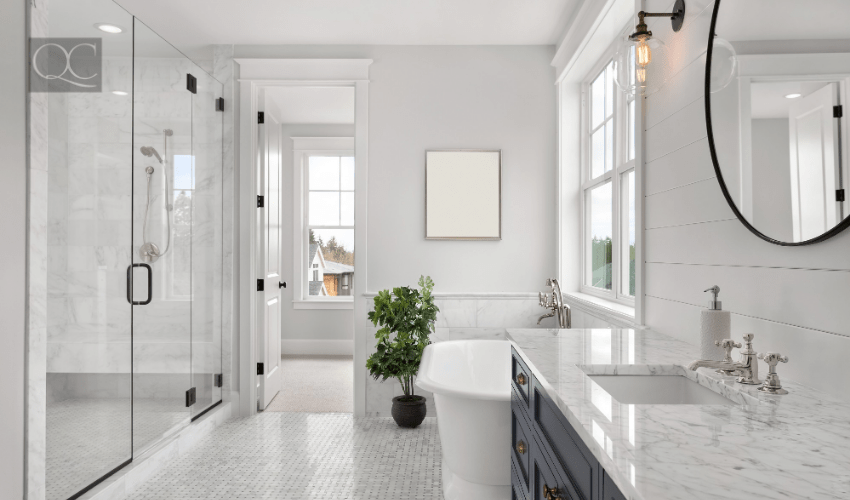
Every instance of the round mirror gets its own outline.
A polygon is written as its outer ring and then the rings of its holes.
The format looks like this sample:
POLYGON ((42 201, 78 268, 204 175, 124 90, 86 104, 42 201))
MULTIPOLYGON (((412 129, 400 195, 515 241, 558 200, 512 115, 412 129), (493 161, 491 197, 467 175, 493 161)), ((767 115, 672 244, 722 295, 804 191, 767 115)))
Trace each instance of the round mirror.
POLYGON ((705 100, 708 141, 718 181, 729 204, 744 225, 761 238, 780 245, 805 245, 825 240, 850 225, 850 153, 850 127, 847 122, 847 100, 850 94, 850 2, 843 0, 750 0, 744 1, 716 0, 711 21, 705 80, 705 100))

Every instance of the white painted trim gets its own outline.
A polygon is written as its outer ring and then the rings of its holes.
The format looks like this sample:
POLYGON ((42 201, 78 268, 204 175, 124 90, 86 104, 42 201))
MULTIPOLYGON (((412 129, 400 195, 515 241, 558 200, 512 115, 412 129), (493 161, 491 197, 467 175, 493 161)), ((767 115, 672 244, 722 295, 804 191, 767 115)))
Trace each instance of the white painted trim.
POLYGON ((590 295, 581 293, 564 293, 564 301, 570 306, 597 316, 608 318, 628 324, 630 326, 636 325, 635 316, 635 308, 590 295))
POLYGON ((236 58, 235 61, 240 64, 240 80, 254 80, 261 84, 265 81, 283 80, 294 81, 336 81, 343 80, 352 81, 369 80, 369 67, 373 61, 372 59, 270 59, 236 58))
POLYGON ((281 339, 282 355, 354 355, 354 340, 315 340, 311 339, 307 340, 297 339, 281 339))
MULTIPOLYGON (((256 281, 255 248, 256 229, 254 222, 255 206, 250 202, 256 195, 256 165, 253 158, 256 150, 257 91, 262 87, 345 86, 355 88, 355 212, 357 228, 355 232, 355 267, 362 276, 354 281, 354 297, 362 294, 367 288, 367 225, 369 89, 368 74, 371 59, 234 59, 240 66, 240 108, 239 119, 240 141, 239 169, 240 173, 240 245, 240 322, 239 326, 240 392, 239 415, 246 416, 256 413, 256 377, 254 369, 256 365, 256 293, 252 285, 256 281)), ((354 409, 357 416, 365 416, 365 386, 367 373, 365 367, 367 337, 364 330, 359 335, 353 320, 351 326, 354 339, 354 409)), ((354 312, 358 312, 358 305, 356 300, 354 312)))
POLYGON ((294 151, 310 150, 327 151, 335 150, 348 151, 355 151, 355 139, 352 137, 291 137, 294 151))
POLYGON ((352 297, 350 300, 341 299, 327 300, 322 300, 318 299, 312 300, 293 300, 293 309, 312 310, 320 310, 324 309, 329 310, 354 310, 354 302, 352 297))

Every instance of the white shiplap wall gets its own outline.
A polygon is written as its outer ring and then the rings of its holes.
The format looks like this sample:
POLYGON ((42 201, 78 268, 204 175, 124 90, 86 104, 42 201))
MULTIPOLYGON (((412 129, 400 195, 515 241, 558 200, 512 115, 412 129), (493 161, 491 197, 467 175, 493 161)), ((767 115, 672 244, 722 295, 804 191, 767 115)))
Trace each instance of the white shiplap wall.
MULTIPOLYGON (((779 367, 780 378, 793 380, 850 401, 850 373, 845 362, 850 354, 850 230, 826 242, 806 247, 779 247, 760 240, 739 223, 721 194, 709 154, 704 116, 704 84, 705 52, 713 3, 706 0, 688 0, 684 29, 673 35, 669 20, 653 19, 649 28, 668 45, 673 75, 664 89, 646 99, 645 132, 645 310, 645 324, 650 328, 693 343, 698 343, 700 310, 706 306, 708 296, 701 291, 715 284, 719 285, 724 308, 732 312, 733 338, 748 332, 755 333, 754 347, 759 351, 777 351, 790 357, 790 362, 779 367)), ((670 11, 673 2, 667 0, 647 1, 646 11, 670 11)))

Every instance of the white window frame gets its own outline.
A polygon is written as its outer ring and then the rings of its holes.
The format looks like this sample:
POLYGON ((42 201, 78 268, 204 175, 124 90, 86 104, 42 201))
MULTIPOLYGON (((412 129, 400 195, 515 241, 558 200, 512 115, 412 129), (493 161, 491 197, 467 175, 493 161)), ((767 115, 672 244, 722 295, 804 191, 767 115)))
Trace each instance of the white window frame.
MULTIPOLYGON (((176 225, 174 209, 179 191, 190 191, 192 207, 194 208, 195 198, 195 154, 180 154, 170 153, 165 159, 167 167, 162 169, 165 174, 170 176, 169 184, 170 192, 166 194, 169 198, 165 201, 172 206, 172 210, 165 212, 165 216, 170 218, 170 248, 164 258, 161 274, 164 285, 164 300, 179 302, 192 301, 192 283, 190 278, 189 285, 189 293, 184 295, 174 294, 175 270, 174 256, 176 252, 175 239, 176 225), (177 163, 175 159, 179 156, 189 157, 191 163, 192 179, 192 189, 175 189, 177 163)), ((190 264, 192 259, 191 248, 191 241, 193 236, 194 220, 189 223, 190 255, 190 264)), ((164 250, 165 241, 154 242, 160 245, 160 251, 164 250)), ((156 213, 152 204, 150 208, 152 214, 156 213)), ((168 221, 163 221, 163 226, 167 227, 168 221)), ((158 202, 157 207, 162 206, 158 202)))
MULTIPOLYGON (((639 149, 635 143, 635 158, 628 159, 628 104, 638 98, 614 89, 615 104, 613 116, 609 119, 614 122, 613 141, 613 153, 614 157, 612 169, 596 178, 591 178, 591 136, 593 129, 591 123, 591 84, 612 61, 619 41, 619 36, 594 66, 582 83, 581 150, 581 271, 580 292, 633 307, 637 304, 635 297, 623 292, 623 286, 628 286, 628 264, 624 258, 624 241, 628 241, 629 228, 628 209, 628 194, 623 188, 622 178, 634 170, 635 174, 635 198, 641 196, 636 168, 639 149), (591 257, 590 212, 589 208, 591 190, 608 182, 612 183, 612 290, 607 290, 589 285, 592 274, 591 257)), ((639 141, 639 133, 635 125, 635 142, 639 141)), ((640 234, 636 234, 636 251, 640 240, 640 234)), ((636 283, 636 295, 640 294, 640 286, 636 283)), ((640 224, 636 221, 635 231, 639 232, 640 224)), ((639 274, 636 268, 636 282, 639 274)), ((635 114, 639 113, 635 104, 635 114)), ((640 121, 635 116, 635 123, 640 121)))
POLYGON ((353 137, 330 137, 324 138, 302 137, 293 137, 293 198, 294 208, 293 217, 293 309, 354 309, 354 296, 309 296, 308 285, 304 266, 306 265, 310 229, 351 229, 356 231, 356 213, 355 224, 350 226, 311 226, 307 224, 309 212, 307 200, 308 184, 308 161, 310 156, 355 156, 353 137))

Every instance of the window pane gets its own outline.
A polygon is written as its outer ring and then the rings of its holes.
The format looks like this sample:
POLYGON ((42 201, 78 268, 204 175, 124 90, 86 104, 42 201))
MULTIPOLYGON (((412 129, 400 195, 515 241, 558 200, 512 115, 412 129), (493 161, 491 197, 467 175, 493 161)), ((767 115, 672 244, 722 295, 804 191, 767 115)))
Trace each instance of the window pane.
POLYGON ((308 281, 308 294, 312 296, 346 296, 351 295, 354 272, 354 229, 318 229, 310 231, 308 247, 308 258, 306 270, 308 281))
POLYGON ((355 190, 355 185, 354 180, 355 176, 354 159, 353 157, 341 157, 341 190, 355 190))
POLYGON ((624 216, 628 222, 623 245, 622 274, 622 293, 631 296, 635 296, 635 246, 636 236, 635 205, 635 170, 622 175, 621 189, 623 189, 624 211, 624 216))
POLYGON ((339 157, 309 157, 309 190, 338 190, 340 185, 339 157))
POLYGON ((603 174, 605 170, 605 127, 603 126, 592 135, 591 142, 591 178, 595 178, 603 174))
POLYGON ((613 201, 612 196, 612 183, 608 182, 602 185, 592 189, 590 195, 589 219, 590 223, 590 272, 591 286, 608 290, 612 289, 612 237, 613 233, 612 220, 613 201))
POLYGON ((173 164, 174 184, 173 189, 177 190, 188 189, 194 189, 194 156, 190 155, 173 155, 173 164))
POLYGON ((603 71, 591 85, 591 128, 595 128, 604 121, 605 115, 605 72, 603 71))
POLYGON ((612 115, 614 111, 614 76, 613 61, 611 61, 605 70, 606 80, 605 96, 606 108, 605 116, 607 117, 612 115))
POLYGON ((628 139, 629 143, 628 150, 628 160, 633 160, 635 157, 635 102, 633 99, 628 106, 628 139))
POLYGON ((614 152, 613 153, 614 141, 613 135, 614 131, 613 120, 606 123, 605 127, 605 172, 609 171, 613 168, 614 152))
POLYGON ((354 192, 340 192, 341 206, 341 220, 340 224, 346 226, 354 226, 354 192))
POLYGON ((309 204, 309 219, 308 224, 324 226, 331 225, 339 225, 340 219, 340 201, 338 192, 310 192, 308 200, 309 204))

